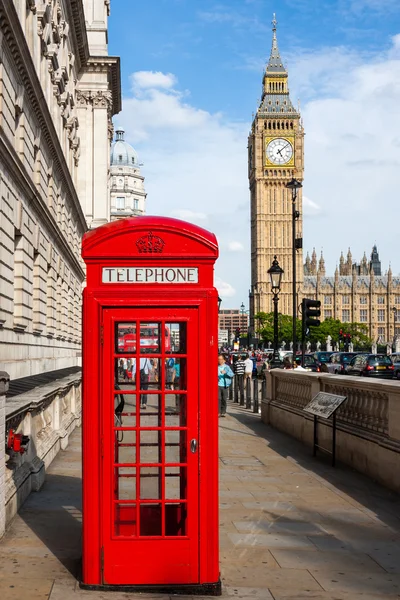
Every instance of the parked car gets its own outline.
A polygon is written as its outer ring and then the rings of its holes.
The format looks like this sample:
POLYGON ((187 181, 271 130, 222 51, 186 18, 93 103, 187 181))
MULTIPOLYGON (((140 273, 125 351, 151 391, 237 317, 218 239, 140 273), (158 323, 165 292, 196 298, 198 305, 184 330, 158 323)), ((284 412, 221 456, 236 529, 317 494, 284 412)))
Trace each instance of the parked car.
POLYGON ((338 352, 332 354, 329 359, 324 365, 323 371, 335 374, 345 374, 347 366, 351 361, 358 353, 344 352, 338 352))
POLYGON ((396 352, 391 355, 391 358, 394 365, 394 377, 400 380, 400 353, 398 352, 396 352))
POLYGON ((332 351, 318 351, 313 354, 315 360, 320 368, 324 364, 328 361, 330 357, 333 353, 332 351))
POLYGON ((364 376, 382 378, 392 379, 394 372, 394 366, 391 359, 388 355, 378 354, 362 354, 354 357, 347 367, 346 375, 364 376))
MULTIPOLYGON (((320 372, 320 367, 315 358, 313 354, 305 354, 304 359, 304 368, 306 371, 319 372, 320 372)), ((302 362, 302 356, 300 355, 301 356, 296 356, 296 364, 301 366, 302 362)))

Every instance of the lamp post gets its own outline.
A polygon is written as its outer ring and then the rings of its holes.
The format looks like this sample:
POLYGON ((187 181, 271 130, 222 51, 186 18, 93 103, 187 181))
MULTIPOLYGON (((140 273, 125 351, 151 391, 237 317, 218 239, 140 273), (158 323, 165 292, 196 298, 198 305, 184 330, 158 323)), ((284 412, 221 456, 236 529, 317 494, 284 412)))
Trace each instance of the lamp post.
POLYGON ((292 275, 293 279, 292 284, 293 306, 292 313, 293 311, 293 330, 292 334, 293 348, 293 358, 295 361, 296 351, 296 345, 297 341, 296 336, 297 309, 296 268, 296 251, 298 247, 302 248, 302 241, 300 237, 301 245, 296 245, 299 243, 296 239, 296 222, 300 217, 300 213, 296 208, 296 202, 298 194, 298 190, 302 187, 302 183, 293 177, 286 185, 286 189, 291 189, 292 193, 292 275))
POLYGON ((268 273, 270 276, 272 291, 273 295, 274 311, 274 340, 273 344, 274 350, 273 356, 272 367, 277 367, 279 363, 278 340, 278 308, 279 296, 281 285, 281 281, 284 270, 280 266, 277 259, 277 256, 274 256, 274 259, 268 273))
MULTIPOLYGON (((249 310, 245 310, 245 306, 243 302, 242 303, 240 307, 242 319, 241 320, 241 326, 243 326, 244 314, 248 315, 250 312, 249 310)), ((248 324, 246 328, 247 332, 247 342, 248 350, 250 345, 249 334, 249 329, 248 324)))
POLYGON ((394 326, 393 337, 393 351, 396 351, 396 331, 397 313, 397 309, 396 307, 392 307, 393 315, 394 320, 393 321, 394 326))

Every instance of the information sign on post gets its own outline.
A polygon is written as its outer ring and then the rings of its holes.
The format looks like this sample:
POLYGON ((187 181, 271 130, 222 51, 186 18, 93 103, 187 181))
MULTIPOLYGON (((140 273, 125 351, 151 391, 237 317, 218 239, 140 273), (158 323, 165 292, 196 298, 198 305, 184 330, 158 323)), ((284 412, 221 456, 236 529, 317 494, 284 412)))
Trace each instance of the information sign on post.
POLYGON ((347 397, 323 392, 319 392, 309 403, 303 410, 308 413, 314 415, 314 430, 313 451, 313 455, 316 456, 317 448, 332 455, 332 466, 335 466, 336 452, 336 412, 341 405, 343 404, 347 397), (317 429, 318 421, 318 417, 328 419, 332 416, 332 452, 318 445, 318 433, 317 429))

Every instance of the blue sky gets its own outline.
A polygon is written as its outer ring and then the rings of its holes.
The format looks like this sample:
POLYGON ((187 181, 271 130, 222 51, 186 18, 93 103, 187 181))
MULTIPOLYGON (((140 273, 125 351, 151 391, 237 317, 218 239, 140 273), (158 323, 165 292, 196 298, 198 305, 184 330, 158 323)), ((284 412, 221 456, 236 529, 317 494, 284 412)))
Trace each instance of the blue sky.
POLYGON ((304 244, 306 249, 324 250, 328 272, 332 274, 341 251, 351 245, 355 259, 360 259, 364 250, 369 252, 374 242, 378 243, 385 268, 392 262, 394 273, 400 272, 400 256, 396 246, 397 230, 387 213, 398 208, 393 198, 387 202, 389 209, 377 219, 372 216, 376 203, 391 196, 397 182, 400 163, 400 122, 397 109, 400 100, 400 10, 394 0, 288 0, 274 3, 266 0, 232 0, 225 2, 186 0, 148 0, 144 2, 113 0, 109 25, 109 52, 122 58, 123 111, 114 122, 125 127, 128 139, 140 153, 146 178, 148 212, 180 216, 215 231, 222 245, 217 274, 226 307, 247 303, 249 280, 249 229, 247 167, 247 134, 260 92, 263 67, 270 53, 272 12, 277 11, 279 47, 289 70, 291 95, 293 102, 300 98, 306 133, 306 166, 304 220, 304 244), (389 132, 383 132, 390 121, 389 132))

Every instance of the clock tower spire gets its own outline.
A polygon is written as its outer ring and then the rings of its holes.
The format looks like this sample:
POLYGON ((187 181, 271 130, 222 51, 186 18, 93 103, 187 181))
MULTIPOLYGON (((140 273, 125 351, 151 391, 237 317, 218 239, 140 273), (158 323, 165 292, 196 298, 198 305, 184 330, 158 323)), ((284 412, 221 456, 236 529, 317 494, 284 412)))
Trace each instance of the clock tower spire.
MULTIPOLYGON (((288 72, 282 60, 278 44, 277 31, 277 21, 274 13, 272 24, 272 46, 270 56, 263 73, 261 101, 253 121, 248 141, 248 170, 251 201, 251 288, 250 295, 251 325, 254 326, 254 315, 260 312, 272 312, 272 297, 271 288, 267 272, 271 265, 275 254, 284 271, 282 280, 279 309, 283 314, 292 314, 292 193, 285 185, 294 177, 302 183, 304 163, 304 134, 299 111, 295 109, 290 98, 288 82, 288 72)), ((296 237, 302 237, 302 189, 297 194, 296 209, 301 214, 296 224, 296 237)), ((301 248, 297 253, 297 279, 300 288, 303 280, 303 262, 301 248)))

